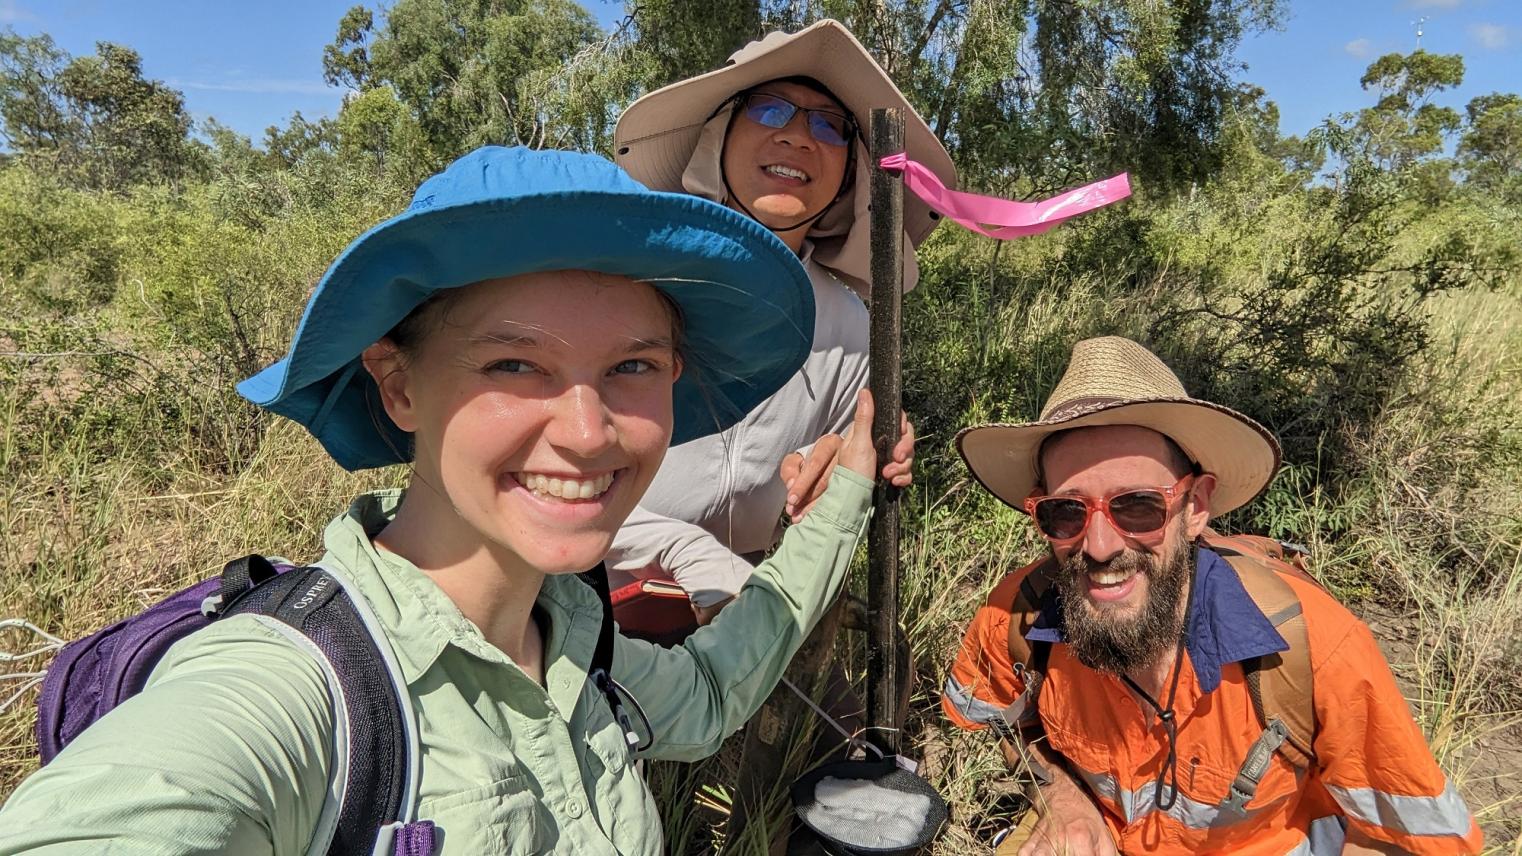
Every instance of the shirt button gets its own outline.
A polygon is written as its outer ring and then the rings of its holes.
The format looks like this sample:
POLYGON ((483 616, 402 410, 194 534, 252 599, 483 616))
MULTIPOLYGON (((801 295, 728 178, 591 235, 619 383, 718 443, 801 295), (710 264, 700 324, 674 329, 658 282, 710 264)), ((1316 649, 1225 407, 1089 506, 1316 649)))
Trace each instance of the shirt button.
POLYGON ((573 819, 579 818, 583 812, 583 808, 581 804, 578 800, 572 799, 566 803, 565 808, 567 815, 573 819))

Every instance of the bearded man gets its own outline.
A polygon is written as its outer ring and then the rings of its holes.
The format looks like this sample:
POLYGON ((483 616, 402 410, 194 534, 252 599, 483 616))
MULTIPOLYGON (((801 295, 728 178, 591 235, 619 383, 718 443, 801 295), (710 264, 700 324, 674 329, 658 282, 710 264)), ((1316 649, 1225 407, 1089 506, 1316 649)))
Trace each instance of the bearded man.
POLYGON ((1463 801, 1438 768, 1369 630, 1317 584, 1276 559, 1228 550, 1207 525, 1211 518, 1242 506, 1266 488, 1281 459, 1278 443, 1264 427, 1232 409, 1190 397, 1169 367, 1134 341, 1109 336, 1080 342, 1037 423, 974 426, 958 434, 958 448, 976 480, 1000 500, 1026 512, 1049 545, 1049 556, 1009 575, 993 590, 969 627, 943 693, 943 709, 956 725, 999 733, 1009 761, 1030 773, 1036 782, 1026 821, 998 846, 1001 854, 1231 853, 1235 854, 1476 853, 1484 839, 1463 801), (1304 716, 1296 716, 1290 696, 1303 700, 1304 716))

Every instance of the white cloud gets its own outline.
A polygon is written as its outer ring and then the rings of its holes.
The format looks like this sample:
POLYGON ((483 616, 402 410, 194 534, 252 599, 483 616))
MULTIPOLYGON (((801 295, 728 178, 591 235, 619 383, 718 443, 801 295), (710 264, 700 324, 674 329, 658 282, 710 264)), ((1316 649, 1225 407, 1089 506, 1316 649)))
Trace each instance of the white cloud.
POLYGON ((1510 34, 1505 26, 1489 23, 1480 23, 1468 26, 1468 33, 1485 49, 1496 50, 1506 47, 1510 41, 1510 34))
POLYGON ((1343 48, 1346 53, 1353 57, 1360 59, 1365 59, 1372 55, 1373 50, 1373 46, 1370 40, 1366 38, 1359 38, 1345 44, 1343 48))
POLYGON ((289 79, 265 79, 236 80, 228 82, 189 81, 173 79, 166 82, 171 86, 182 89, 241 93, 270 94, 327 95, 338 91, 335 87, 331 87, 320 81, 289 79))
POLYGON ((22 7, 14 0, 0 0, 0 23, 7 24, 38 21, 38 16, 22 7))
POLYGON ((1459 7, 1465 0, 1409 0, 1406 4, 1407 8, 1422 9, 1453 9, 1459 7))

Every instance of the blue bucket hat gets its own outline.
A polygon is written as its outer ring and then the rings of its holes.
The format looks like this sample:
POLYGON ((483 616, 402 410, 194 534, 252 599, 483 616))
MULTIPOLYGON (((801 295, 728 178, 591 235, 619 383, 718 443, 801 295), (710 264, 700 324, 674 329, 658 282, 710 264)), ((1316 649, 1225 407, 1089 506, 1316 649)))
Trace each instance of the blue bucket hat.
POLYGON ((573 269, 628 276, 658 288, 676 304, 683 318, 684 370, 674 389, 674 445, 724 430, 779 389, 801 366, 811 348, 814 319, 812 286, 796 255, 759 223, 697 196, 650 191, 604 158, 576 153, 485 146, 465 155, 422 184, 407 210, 360 235, 334 262, 314 289, 286 357, 238 385, 238 391, 252 403, 304 425, 339 464, 350 471, 410 461, 411 437, 387 418, 371 376, 361 366, 360 355, 434 293, 484 280, 526 273, 573 269))

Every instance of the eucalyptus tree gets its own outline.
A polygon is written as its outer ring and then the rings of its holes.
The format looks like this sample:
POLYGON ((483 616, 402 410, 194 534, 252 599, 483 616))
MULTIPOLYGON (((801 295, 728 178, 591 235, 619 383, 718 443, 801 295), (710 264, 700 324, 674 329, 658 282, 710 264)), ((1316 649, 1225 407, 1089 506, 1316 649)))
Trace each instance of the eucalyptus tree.
POLYGON ((326 79, 361 92, 387 86, 415 118, 431 150, 445 160, 484 143, 593 149, 605 148, 611 113, 637 90, 628 69, 638 66, 620 55, 627 47, 601 31, 587 10, 572 0, 399 0, 380 16, 366 7, 355 7, 343 16, 334 42, 323 52, 326 79))
POLYGON ((108 42, 98 42, 95 54, 71 58, 46 35, 22 37, 9 30, 0 36, 0 127, 11 149, 34 165, 55 171, 70 184, 93 189, 121 190, 139 183, 176 182, 198 173, 205 166, 204 149, 189 138, 192 123, 179 92, 143 74, 140 54, 128 47, 108 42))

